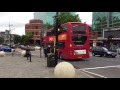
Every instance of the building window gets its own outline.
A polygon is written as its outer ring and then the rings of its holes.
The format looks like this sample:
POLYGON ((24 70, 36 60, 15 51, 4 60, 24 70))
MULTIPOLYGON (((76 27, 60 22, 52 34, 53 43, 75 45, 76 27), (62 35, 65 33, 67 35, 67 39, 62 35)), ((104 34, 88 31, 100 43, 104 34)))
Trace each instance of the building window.
POLYGON ((38 29, 38 26, 36 26, 36 29, 38 29))
POLYGON ((32 26, 32 29, 34 29, 34 26, 32 26))
POLYGON ((38 35, 38 32, 36 32, 36 35, 38 35))
POLYGON ((68 30, 68 26, 66 25, 62 26, 60 27, 62 28, 60 28, 62 32, 67 32, 68 30))
POLYGON ((32 35, 34 35, 34 32, 32 32, 32 35))

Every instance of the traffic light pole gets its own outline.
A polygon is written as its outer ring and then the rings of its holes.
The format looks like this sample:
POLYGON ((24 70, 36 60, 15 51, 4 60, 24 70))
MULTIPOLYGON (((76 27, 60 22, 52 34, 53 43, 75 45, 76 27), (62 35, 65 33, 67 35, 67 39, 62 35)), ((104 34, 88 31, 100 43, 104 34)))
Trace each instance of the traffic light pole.
POLYGON ((57 65, 58 61, 58 12, 56 12, 56 24, 55 33, 56 37, 55 44, 55 67, 57 65))

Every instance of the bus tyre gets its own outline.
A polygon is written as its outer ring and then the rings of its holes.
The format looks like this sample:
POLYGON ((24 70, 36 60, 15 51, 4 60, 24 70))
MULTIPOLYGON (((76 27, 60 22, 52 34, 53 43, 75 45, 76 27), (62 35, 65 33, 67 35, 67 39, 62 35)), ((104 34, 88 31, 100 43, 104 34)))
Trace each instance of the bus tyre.
POLYGON ((96 56, 94 55, 96 54, 92 53, 93 56, 96 56))
POLYGON ((60 60, 64 59, 63 58, 63 54, 61 52, 59 56, 60 60))

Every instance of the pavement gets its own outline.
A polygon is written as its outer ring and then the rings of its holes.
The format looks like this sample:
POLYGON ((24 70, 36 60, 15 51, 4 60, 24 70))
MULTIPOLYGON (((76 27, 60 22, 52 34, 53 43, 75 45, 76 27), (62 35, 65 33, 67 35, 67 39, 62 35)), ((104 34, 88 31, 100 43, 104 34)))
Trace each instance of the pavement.
MULTIPOLYGON (((5 53, 7 54, 3 57, 0 57, 0 78, 57 78, 54 75, 54 67, 47 67, 47 59, 42 56, 41 59, 39 55, 32 54, 32 62, 29 62, 26 57, 21 56, 21 51, 20 49, 16 49, 16 51, 14 55, 13 54, 13 57, 11 53, 5 53)), ((75 69, 75 77, 73 78, 94 78, 88 75, 83 72, 82 72, 77 69, 75 69)))

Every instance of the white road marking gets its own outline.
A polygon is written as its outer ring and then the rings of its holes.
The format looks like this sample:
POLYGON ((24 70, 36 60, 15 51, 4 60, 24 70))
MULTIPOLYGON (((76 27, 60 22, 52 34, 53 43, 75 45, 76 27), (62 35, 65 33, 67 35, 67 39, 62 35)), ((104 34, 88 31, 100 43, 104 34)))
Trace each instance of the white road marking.
POLYGON ((81 70, 83 71, 94 75, 104 78, 108 78, 104 76, 99 74, 93 73, 85 70, 81 70))
POLYGON ((109 66, 99 67, 87 68, 77 69, 79 70, 83 70, 96 69, 107 68, 116 67, 120 67, 120 65, 115 65, 117 66, 109 66))
POLYGON ((81 70, 80 71, 80 72, 92 78, 94 78, 94 77, 86 73, 81 70))

